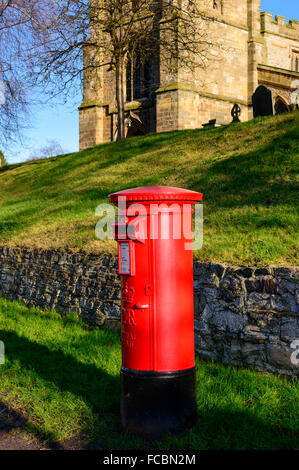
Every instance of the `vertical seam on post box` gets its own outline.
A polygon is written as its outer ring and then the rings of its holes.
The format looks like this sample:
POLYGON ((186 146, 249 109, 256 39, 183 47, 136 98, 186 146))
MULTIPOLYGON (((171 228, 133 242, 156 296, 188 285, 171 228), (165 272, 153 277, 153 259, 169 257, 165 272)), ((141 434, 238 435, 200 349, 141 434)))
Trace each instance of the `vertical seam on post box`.
MULTIPOLYGON (((150 360, 149 367, 150 370, 154 370, 153 353, 153 330, 152 332, 153 324, 153 317, 154 305, 152 292, 153 286, 153 263, 151 262, 153 259, 153 248, 152 246, 153 242, 150 236, 148 247, 148 262, 149 284, 149 295, 150 297, 149 302, 150 306, 149 315, 149 334, 150 338, 149 345, 150 348, 149 355, 150 360)), ((150 225, 151 223, 151 217, 149 214, 148 218, 150 225)))
MULTIPOLYGON (((157 314, 156 301, 157 295, 154 295, 153 298, 154 307, 153 310, 153 361, 154 369, 156 372, 157 368, 157 354, 158 356, 157 345, 157 314)), ((156 294, 156 244, 156 240, 154 240, 153 249, 153 279, 154 283, 153 285, 154 291, 156 294)))
MULTIPOLYGON (((150 359, 151 363, 150 366, 151 370, 157 370, 156 363, 157 358, 156 343, 156 295, 153 294, 156 292, 156 274, 155 270, 156 248, 156 241, 154 238, 150 240, 149 266, 150 278, 150 306, 151 304, 150 313, 150 359)), ((149 215, 150 225, 153 219, 156 224, 155 215, 149 215)))

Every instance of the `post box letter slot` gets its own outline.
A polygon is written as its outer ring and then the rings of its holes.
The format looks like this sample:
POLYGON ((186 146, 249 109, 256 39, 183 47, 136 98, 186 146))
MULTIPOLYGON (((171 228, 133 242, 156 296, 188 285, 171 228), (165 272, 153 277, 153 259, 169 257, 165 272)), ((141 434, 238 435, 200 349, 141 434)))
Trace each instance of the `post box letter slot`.
POLYGON ((134 258, 133 254, 134 246, 132 242, 128 241, 129 242, 123 242, 119 243, 119 274, 122 275, 134 275, 134 258))

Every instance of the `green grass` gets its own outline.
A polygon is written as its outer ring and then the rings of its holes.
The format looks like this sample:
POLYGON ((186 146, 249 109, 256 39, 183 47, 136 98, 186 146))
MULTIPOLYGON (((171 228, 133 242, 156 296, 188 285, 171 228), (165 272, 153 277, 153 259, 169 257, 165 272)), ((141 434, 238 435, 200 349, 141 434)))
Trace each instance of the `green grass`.
POLYGON ((86 441, 101 440, 106 449, 291 449, 299 448, 299 415, 298 411, 299 395, 299 383, 243 369, 236 369, 218 364, 206 363, 197 359, 197 380, 198 420, 192 431, 176 437, 168 436, 159 441, 149 442, 120 431, 119 419, 119 398, 120 394, 119 371, 121 362, 120 337, 111 331, 91 328, 81 323, 76 317, 69 316, 62 318, 55 312, 44 313, 37 309, 27 307, 19 303, 0 299, 0 339, 6 344, 6 364, 0 366, 0 401, 30 417, 26 429, 39 437, 54 441, 67 439, 79 434, 84 435, 86 441))
POLYGON ((232 263, 253 264, 296 264, 298 249, 298 196, 299 112, 268 118, 259 118, 250 122, 207 130, 192 130, 149 135, 99 146, 77 153, 44 160, 9 166, 0 171, 0 244, 78 251, 97 252, 101 250, 115 251, 115 242, 101 242, 96 240, 94 230, 96 222, 95 211, 98 204, 106 202, 109 193, 127 188, 146 185, 165 185, 183 187, 204 193, 204 247, 195 255, 198 259, 232 263))

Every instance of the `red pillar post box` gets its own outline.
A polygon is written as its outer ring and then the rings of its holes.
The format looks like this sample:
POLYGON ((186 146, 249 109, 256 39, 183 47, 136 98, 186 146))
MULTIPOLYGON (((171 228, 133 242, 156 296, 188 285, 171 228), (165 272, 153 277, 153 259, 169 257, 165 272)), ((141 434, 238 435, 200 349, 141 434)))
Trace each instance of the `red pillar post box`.
POLYGON ((193 425, 196 415, 196 398, 194 350, 193 265, 192 243, 187 228, 191 233, 193 205, 202 200, 202 194, 178 188, 164 187, 145 187, 132 189, 110 195, 109 200, 116 205, 122 204, 119 213, 119 220, 115 225, 115 238, 118 242, 119 262, 119 273, 121 277, 122 305, 122 359, 121 378, 122 382, 121 415, 123 427, 139 434, 153 436, 171 432, 179 432, 193 425))

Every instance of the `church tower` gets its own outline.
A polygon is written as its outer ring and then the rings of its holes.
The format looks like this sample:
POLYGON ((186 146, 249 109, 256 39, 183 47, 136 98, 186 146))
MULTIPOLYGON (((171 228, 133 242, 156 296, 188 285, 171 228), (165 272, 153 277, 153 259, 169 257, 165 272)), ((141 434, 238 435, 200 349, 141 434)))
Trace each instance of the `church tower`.
MULTIPOLYGON (((287 24, 285 18, 278 16, 273 20, 271 13, 260 13, 261 0, 199 0, 205 8, 198 25, 206 34, 206 39, 211 45, 204 61, 204 67, 199 68, 192 74, 180 66, 170 74, 164 67, 161 58, 146 64, 127 64, 124 93, 126 98, 125 109, 127 120, 127 137, 144 133, 199 128, 210 120, 216 120, 216 126, 232 122, 231 111, 235 103, 241 107, 241 121, 247 121, 253 117, 252 104, 252 94, 260 84, 271 88, 274 108, 278 110, 291 108, 292 85, 299 79, 299 21, 292 20, 287 24)), ((80 149, 115 140, 117 119, 115 100, 115 81, 114 72, 107 66, 85 74, 83 103, 80 107, 80 149)))
MULTIPOLYGON (((250 108, 251 96, 248 81, 249 59, 248 55, 249 39, 249 20, 254 2, 254 8, 258 9, 259 0, 205 0, 203 3, 206 9, 204 13, 205 22, 199 26, 207 30, 207 40, 212 44, 205 61, 205 67, 197 70, 195 75, 188 74, 183 70, 178 70, 176 79, 172 81, 168 80, 162 80, 156 93, 157 125, 157 132, 174 129, 182 129, 199 128, 211 119, 216 119, 217 125, 232 122, 231 111, 236 102, 242 108, 241 120, 247 120, 251 113, 250 108)), ((259 15, 251 23, 259 20, 259 15)))

